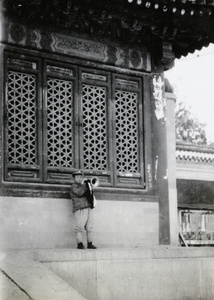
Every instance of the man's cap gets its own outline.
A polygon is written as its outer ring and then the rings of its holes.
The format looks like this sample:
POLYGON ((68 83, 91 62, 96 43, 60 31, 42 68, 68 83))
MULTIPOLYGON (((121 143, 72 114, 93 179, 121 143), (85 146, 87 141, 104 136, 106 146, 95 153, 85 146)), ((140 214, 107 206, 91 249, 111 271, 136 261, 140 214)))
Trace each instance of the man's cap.
POLYGON ((83 172, 79 170, 75 171, 74 171, 72 175, 73 175, 73 177, 77 176, 78 175, 83 175, 83 172))

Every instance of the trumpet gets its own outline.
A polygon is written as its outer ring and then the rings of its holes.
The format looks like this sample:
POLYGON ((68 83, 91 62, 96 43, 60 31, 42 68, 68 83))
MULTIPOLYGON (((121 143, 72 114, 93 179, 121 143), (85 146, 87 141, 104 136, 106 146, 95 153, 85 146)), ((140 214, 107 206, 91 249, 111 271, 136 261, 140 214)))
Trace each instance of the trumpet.
POLYGON ((97 177, 93 177, 89 179, 88 178, 84 178, 82 182, 82 183, 86 183, 87 182, 91 184, 93 188, 94 187, 100 186, 99 185, 99 179, 97 177))

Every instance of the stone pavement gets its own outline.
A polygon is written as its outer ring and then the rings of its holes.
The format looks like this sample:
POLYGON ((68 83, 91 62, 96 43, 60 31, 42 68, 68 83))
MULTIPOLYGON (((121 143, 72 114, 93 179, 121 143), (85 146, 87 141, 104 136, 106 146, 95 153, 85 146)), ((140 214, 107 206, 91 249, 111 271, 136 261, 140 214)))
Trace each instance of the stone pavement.
POLYGON ((102 249, 92 250, 62 249, 25 250, 0 252, 0 300, 121 300, 203 300, 214 300, 214 247, 178 247, 158 246, 151 249, 144 249, 140 248, 130 249, 102 249))
POLYGON ((27 300, 31 299, 20 287, 9 278, 8 277, 5 273, 1 271, 0 274, 0 299, 5 300, 9 300, 13 299, 20 300, 27 300))
POLYGON ((28 299, 37 300, 86 300, 83 296, 56 275, 50 271, 44 266, 39 262, 35 260, 31 257, 30 252, 22 252, 10 251, 6 253, 0 253, 0 300, 30 300, 28 299))

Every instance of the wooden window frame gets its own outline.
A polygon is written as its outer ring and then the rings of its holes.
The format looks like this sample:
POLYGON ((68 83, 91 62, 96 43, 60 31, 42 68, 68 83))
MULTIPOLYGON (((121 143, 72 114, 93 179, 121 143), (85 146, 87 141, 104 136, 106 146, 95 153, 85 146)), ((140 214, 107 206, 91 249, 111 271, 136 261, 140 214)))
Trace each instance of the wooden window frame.
MULTIPOLYGON (((152 186, 152 178, 148 188, 147 181, 148 183, 147 165, 150 164, 152 169, 151 142, 150 134, 151 132, 151 126, 149 118, 144 117, 149 110, 149 105, 144 106, 146 100, 143 98, 149 98, 149 85, 148 74, 142 74, 139 72, 130 75, 128 70, 121 70, 121 74, 113 67, 106 68, 100 64, 95 65, 93 64, 88 64, 87 68, 83 67, 84 63, 74 59, 71 64, 68 60, 62 57, 58 57, 58 61, 54 61, 54 57, 49 59, 44 56, 36 55, 33 53, 28 55, 8 53, 5 54, 5 75, 8 69, 7 63, 7 57, 21 58, 31 62, 31 59, 39 64, 36 72, 38 77, 37 91, 39 99, 39 103, 37 113, 38 120, 37 128, 39 145, 38 150, 38 157, 39 167, 34 166, 30 169, 38 170, 38 177, 30 180, 18 177, 8 177, 7 172, 7 162, 6 160, 7 154, 5 150, 4 155, 4 179, 6 186, 9 182, 15 186, 19 186, 23 188, 22 181, 27 184, 38 183, 37 189, 44 188, 46 185, 49 190, 54 190, 58 187, 61 189, 69 184, 72 179, 72 170, 59 168, 56 170, 47 166, 47 163, 44 158, 47 154, 42 146, 47 142, 45 137, 38 136, 45 127, 46 120, 45 111, 46 100, 45 91, 47 86, 44 82, 44 78, 48 76, 45 67, 49 63, 59 67, 74 68, 77 73, 83 70, 90 70, 90 72, 106 74, 111 77, 109 83, 105 85, 109 88, 113 83, 114 79, 118 76, 122 78, 130 79, 134 78, 141 81, 140 87, 137 92, 142 101, 139 107, 139 117, 141 130, 138 132, 142 137, 142 142, 139 147, 140 166, 142 179, 138 184, 129 184, 118 180, 114 164, 115 154, 113 147, 112 140, 114 129, 112 111, 113 99, 113 95, 115 87, 110 90, 109 95, 108 116, 109 124, 108 141, 109 153, 108 151, 109 166, 110 170, 106 172, 88 170, 84 170, 87 177, 96 176, 100 177, 103 188, 110 188, 115 191, 133 189, 148 193, 152 186), (48 173, 55 171, 63 175, 58 178, 54 178, 50 179, 48 173), (148 127, 148 133, 145 131, 148 127), (47 170, 45 174, 45 169, 47 170)), ((75 150, 76 156, 74 169, 82 166, 80 147, 78 137, 79 133, 75 135, 75 150)), ((80 91, 81 80, 76 80, 75 85, 75 97, 80 91)), ((75 117, 79 119, 79 110, 76 110, 75 117)), ((75 134, 79 131, 75 129, 75 134)), ((4 110, 4 116, 7 114, 4 110)), ((59 75, 58 78, 64 77, 59 75)), ((124 178, 123 175, 118 177, 124 178)), ((13 70, 16 70, 15 65, 13 70)), ((6 135, 4 139, 6 142, 6 135)))
MULTIPOLYGON (((33 59, 27 56, 24 56, 24 60, 22 55, 16 55, 5 54, 5 75, 6 77, 9 71, 14 72, 18 72, 24 74, 30 74, 35 75, 37 80, 36 91, 36 112, 35 116, 37 121, 36 128, 36 139, 38 147, 36 153, 38 163, 33 165, 21 164, 10 164, 7 159, 8 147, 8 143, 5 143, 5 149, 4 153, 5 161, 5 167, 4 172, 6 181, 39 182, 43 182, 43 176, 41 168, 42 157, 41 155, 42 149, 42 145, 39 136, 41 126, 41 114, 42 110, 41 103, 41 94, 40 89, 41 79, 39 74, 41 67, 40 61, 37 59, 33 59), (7 64, 7 60, 11 60, 11 64, 7 64), (28 67, 28 65, 33 64, 32 68, 28 67)), ((4 109, 4 131, 5 135, 4 140, 7 141, 7 134, 6 130, 8 121, 8 116, 7 97, 5 96, 4 109)), ((7 94, 7 79, 5 79, 5 95, 7 94)))

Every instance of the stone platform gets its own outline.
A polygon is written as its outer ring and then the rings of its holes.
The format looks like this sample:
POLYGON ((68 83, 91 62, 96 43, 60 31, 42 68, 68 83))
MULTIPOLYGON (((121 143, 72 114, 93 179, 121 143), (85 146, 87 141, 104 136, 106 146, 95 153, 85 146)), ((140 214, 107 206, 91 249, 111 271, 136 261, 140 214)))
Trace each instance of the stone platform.
POLYGON ((210 247, 190 248, 179 247, 175 248, 163 246, 147 250, 138 248, 136 249, 101 249, 93 250, 59 249, 55 250, 49 249, 44 250, 18 251, 9 251, 1 252, 0 257, 0 300, 26 300, 30 299, 37 300, 82 300, 86 299, 91 300, 168 300, 214 300, 214 248, 210 247))

